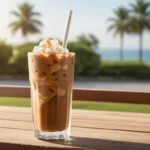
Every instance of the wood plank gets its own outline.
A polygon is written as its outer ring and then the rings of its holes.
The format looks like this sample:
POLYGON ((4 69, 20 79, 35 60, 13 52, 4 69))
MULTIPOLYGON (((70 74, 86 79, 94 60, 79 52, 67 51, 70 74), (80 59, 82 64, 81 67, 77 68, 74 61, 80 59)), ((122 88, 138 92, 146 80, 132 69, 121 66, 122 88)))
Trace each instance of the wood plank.
MULTIPOLYGON (((150 104, 150 92, 136 92, 122 91, 102 90, 80 89, 73 89, 73 98, 74 100, 91 101, 96 101, 101 102, 99 101, 108 102, 115 102, 126 103, 143 104, 150 104)), ((1 84, 0 89, 0 96, 15 97, 30 97, 30 88, 29 86, 23 87, 25 86, 2 86, 1 84)))
POLYGON ((128 123, 112 121, 100 121, 102 120, 96 121, 89 121, 77 120, 73 119, 72 126, 75 127, 93 128, 99 129, 112 130, 124 131, 139 132, 143 132, 150 133, 150 124, 132 123, 128 122, 128 123))
POLYGON ((142 113, 140 118, 137 117, 133 120, 134 116, 129 117, 130 122, 126 118, 131 115, 124 113, 120 113, 123 114, 118 117, 116 112, 113 114, 109 115, 110 112, 106 112, 95 111, 73 110, 72 136, 72 140, 67 142, 61 141, 54 141, 48 142, 39 140, 33 137, 30 108, 14 108, 10 107, 10 109, 5 107, 3 110, 0 106, 0 117, 4 118, 0 120, 0 150, 9 150, 13 149, 18 150, 20 149, 25 150, 43 150, 48 148, 53 149, 82 149, 111 150, 109 149, 116 150, 149 150, 150 146, 150 132, 149 123, 147 122, 150 118, 148 118, 146 114, 143 114, 145 118, 142 118, 142 113), (131 120, 135 121, 135 120, 140 122, 135 123, 134 121, 132 124, 131 120), (97 117, 94 121, 92 116, 97 117), (18 119, 18 121, 15 121, 15 118, 18 119), (141 121, 138 120, 144 119, 141 121))
POLYGON ((149 150, 150 144, 150 134, 140 133, 136 133, 120 131, 109 131, 105 130, 87 129, 73 128, 72 135, 72 140, 68 142, 58 141, 58 142, 53 141, 49 142, 38 140, 37 139, 33 137, 33 135, 32 131, 17 130, 7 129, 0 128, 0 134, 1 132, 0 139, 0 143, 6 143, 23 144, 28 145, 29 150, 30 150, 32 146, 48 147, 53 148, 58 147, 56 148, 65 149, 70 148, 70 149, 74 148, 85 149, 97 149, 95 150, 102 149, 108 149, 112 147, 112 149, 118 149, 122 150, 122 148, 131 149, 139 149, 144 149, 149 150), (19 136, 14 136, 14 135, 18 135, 19 136))
POLYGON ((28 86, 9 86, 1 85, 0 88, 0 96, 15 97, 30 97, 30 87, 28 86))
MULTIPOLYGON (((97 113, 92 114, 93 111, 81 111, 79 110, 80 113, 79 114, 77 110, 73 110, 72 113, 72 118, 75 119, 88 120, 95 121, 93 120, 108 121, 112 121, 126 123, 126 122, 135 123, 150 124, 150 118, 147 117, 143 118, 145 117, 129 117, 129 115, 127 116, 119 116, 119 111, 118 113, 118 117, 117 115, 113 115, 109 116, 109 115, 103 113, 101 116, 100 111, 95 112, 97 113)), ((27 121, 31 121, 32 120, 31 117, 31 113, 17 113, 9 112, 9 110, 8 108, 8 112, 0 112, 0 119, 17 120, 27 121)), ((136 115, 138 116, 138 114, 136 115)))
MULTIPOLYGON (((126 131, 137 132, 141 132, 150 133, 150 124, 132 123, 126 123, 111 121, 96 121, 86 120, 73 119, 72 123, 72 127, 88 128, 99 129, 111 130, 126 131)), ((0 120, 0 127, 3 128, 21 129, 24 130, 32 130, 32 124, 31 122, 23 121, 4 120, 0 120)))
POLYGON ((150 93, 142 92, 136 92, 122 91, 102 90, 98 90, 82 89, 75 89, 73 92, 73 99, 78 100, 90 101, 92 100, 96 101, 111 102, 127 103, 142 104, 150 104, 150 93))
MULTIPOLYGON (((122 130, 138 132, 150 132, 150 117, 148 118, 145 113, 143 118, 141 113, 141 118, 140 116, 139 118, 137 113, 137 117, 133 117, 129 115, 119 116, 120 113, 119 112, 114 114, 114 115, 109 116, 109 113, 101 113, 101 111, 93 111, 77 110, 73 110, 72 121, 72 126, 75 127, 95 128, 111 130, 122 130)), ((10 107, 11 112, 9 112, 9 106, 7 110, 7 111, 2 112, 0 108, 0 117, 1 121, 0 123, 0 127, 6 127, 4 126, 11 127, 26 129, 31 129, 32 126, 31 126, 29 122, 32 122, 31 113, 25 113, 25 110, 29 110, 31 109, 23 108, 20 109, 21 113, 17 113, 19 112, 19 108, 16 108, 16 112, 15 113, 15 108, 10 107), (18 126, 13 124, 17 124, 17 121, 22 121, 22 126, 21 124, 18 126), (28 124, 28 126, 26 125, 23 124, 28 124)), ((127 113, 123 113, 121 114, 125 114, 127 113)))
POLYGON ((29 114, 21 113, 15 113, 9 112, 11 113, 7 112, 0 112, 0 119, 14 120, 17 121, 24 121, 31 122, 32 121, 32 117, 31 114, 27 113, 29 114))
MULTIPOLYGON (((126 117, 120 116, 122 117, 118 116, 114 116, 104 115, 100 115, 98 116, 99 120, 104 121, 112 121, 121 122, 125 122, 140 123, 145 123, 150 124, 150 119, 148 118, 141 118, 143 117, 139 118, 141 117, 138 118, 125 116, 126 117)), ((75 114, 74 113, 73 118, 83 119, 86 118, 86 114, 77 115, 75 114)), ((96 116, 92 116, 94 115, 87 114, 88 116, 87 120, 88 119, 94 120, 98 117, 96 116)))
MULTIPOLYGON (((91 111, 87 110, 78 110, 74 109, 72 110, 74 115, 80 116, 82 114, 83 116, 83 114, 87 115, 85 114, 96 116, 102 115, 113 116, 119 116, 128 117, 143 118, 150 118, 150 114, 146 113, 136 113, 122 112, 106 111, 99 111, 89 110, 91 111)), ((28 114, 27 113, 31 114, 32 111, 31 108, 27 107, 29 108, 23 107, 18 107, 4 106, 0 106, 0 112, 10 112, 8 113, 15 112, 24 113, 28 114)))
POLYGON ((32 112, 31 108, 25 107, 19 107, 5 106, 0 106, 0 112, 15 112, 24 113, 28 114, 26 113, 31 113, 32 112))
MULTIPOLYGON (((107 111, 97 111, 89 110, 91 111, 87 110, 73 110, 74 112, 74 114, 78 115, 82 114, 86 114, 89 113, 94 116, 101 115, 113 116, 128 117, 133 117, 140 118, 138 117, 145 118, 150 118, 150 114, 146 113, 148 114, 144 113, 136 113, 122 112, 107 111)), ((7 106, 6 110, 8 108, 7 106)))

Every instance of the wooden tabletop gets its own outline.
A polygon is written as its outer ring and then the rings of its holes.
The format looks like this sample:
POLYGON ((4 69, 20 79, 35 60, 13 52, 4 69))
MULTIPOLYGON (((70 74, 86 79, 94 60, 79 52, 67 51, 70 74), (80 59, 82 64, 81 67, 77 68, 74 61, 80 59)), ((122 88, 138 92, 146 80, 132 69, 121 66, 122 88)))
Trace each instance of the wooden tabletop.
POLYGON ((48 149, 52 150, 73 149, 81 149, 81 150, 85 149, 87 150, 91 149, 100 150, 150 150, 150 114, 123 113, 117 112, 93 111, 77 110, 73 110, 72 129, 72 137, 71 141, 44 141, 36 139, 33 135, 32 127, 31 110, 30 108, 3 107, 0 107, 0 150, 43 150, 48 149))

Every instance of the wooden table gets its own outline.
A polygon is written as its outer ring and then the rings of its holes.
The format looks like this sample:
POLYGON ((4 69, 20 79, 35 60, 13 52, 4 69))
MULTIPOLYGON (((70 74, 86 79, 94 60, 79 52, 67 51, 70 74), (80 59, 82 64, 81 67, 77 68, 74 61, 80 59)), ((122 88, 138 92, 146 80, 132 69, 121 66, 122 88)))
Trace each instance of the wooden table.
POLYGON ((115 112, 93 111, 77 110, 73 110, 72 129, 72 140, 67 142, 63 141, 45 141, 39 140, 33 137, 31 118, 31 108, 3 107, 0 107, 0 150, 43 150, 48 149, 52 150, 73 149, 85 149, 108 150, 150 150, 150 114, 145 114, 125 113, 115 112))

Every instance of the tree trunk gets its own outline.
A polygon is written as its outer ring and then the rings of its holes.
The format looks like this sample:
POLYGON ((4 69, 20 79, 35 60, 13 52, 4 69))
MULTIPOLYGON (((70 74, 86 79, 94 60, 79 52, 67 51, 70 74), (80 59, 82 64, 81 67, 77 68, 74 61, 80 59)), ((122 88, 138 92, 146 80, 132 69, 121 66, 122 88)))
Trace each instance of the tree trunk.
POLYGON ((124 49, 124 35, 122 33, 120 36, 120 61, 123 61, 124 49))
POLYGON ((142 31, 139 35, 139 61, 143 61, 143 33, 142 31))

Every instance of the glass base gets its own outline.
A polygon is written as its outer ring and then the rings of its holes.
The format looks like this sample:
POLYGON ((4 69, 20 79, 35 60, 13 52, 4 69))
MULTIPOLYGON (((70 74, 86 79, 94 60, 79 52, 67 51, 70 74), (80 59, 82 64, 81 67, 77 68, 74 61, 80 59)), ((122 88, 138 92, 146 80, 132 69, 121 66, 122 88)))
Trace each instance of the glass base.
POLYGON ((47 140, 57 140, 61 139, 68 140, 70 139, 70 134, 69 136, 68 131, 66 128, 66 130, 55 132, 45 132, 37 130, 34 130, 34 136, 38 138, 38 139, 47 140))

